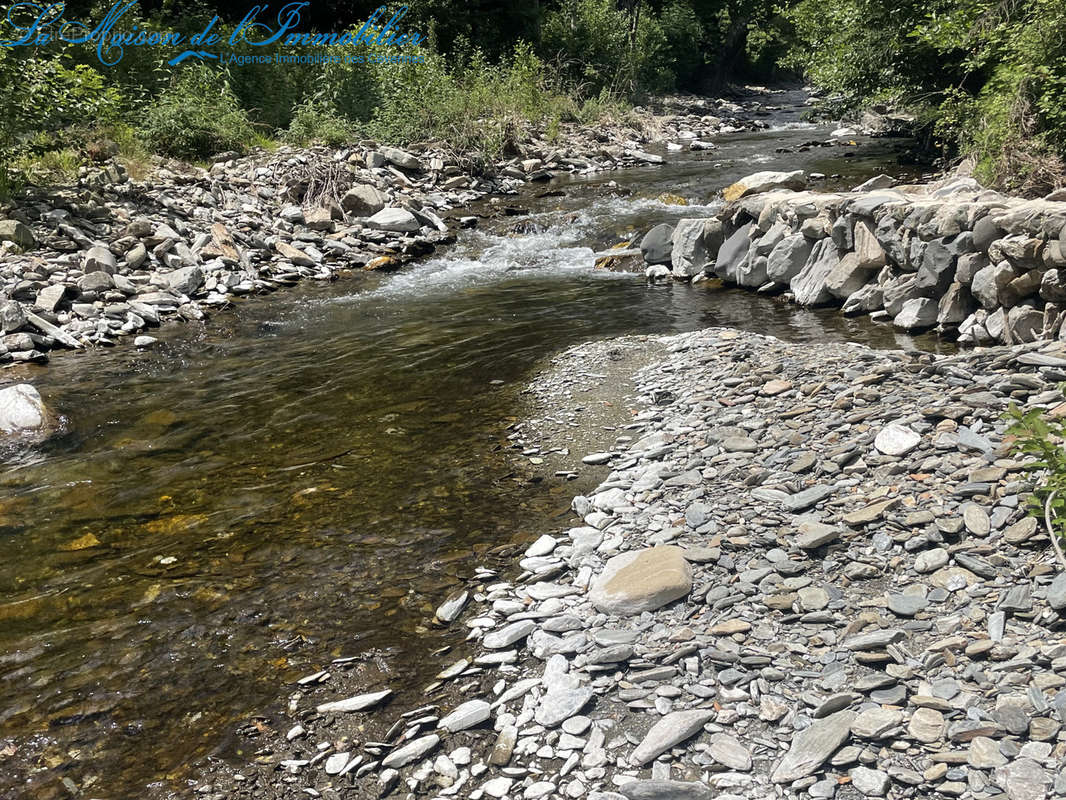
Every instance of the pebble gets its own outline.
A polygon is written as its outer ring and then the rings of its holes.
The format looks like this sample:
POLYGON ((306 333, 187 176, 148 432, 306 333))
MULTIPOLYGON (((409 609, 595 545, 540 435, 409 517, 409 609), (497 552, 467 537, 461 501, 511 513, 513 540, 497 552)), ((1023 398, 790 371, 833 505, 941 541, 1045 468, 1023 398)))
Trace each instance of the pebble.
POLYGON ((873 444, 881 453, 891 456, 903 456, 916 448, 921 440, 921 436, 906 426, 894 423, 887 426, 878 432, 873 444))
POLYGON ((333 701, 318 705, 315 709, 320 713, 349 712, 367 710, 377 705, 392 694, 391 690, 386 689, 378 692, 364 694, 337 701, 333 701))
POLYGON ((734 737, 725 733, 718 733, 711 737, 707 753, 717 762, 730 769, 745 772, 750 771, 752 767, 752 760, 751 755, 747 748, 734 737))
POLYGON ((440 737, 434 733, 416 739, 395 750, 382 760, 383 766, 390 768, 400 768, 420 758, 438 746, 440 742, 440 737))
POLYGON ((438 727, 446 730, 452 734, 478 725, 488 720, 491 715, 491 708, 489 703, 483 700, 475 699, 462 704, 440 720, 438 727))

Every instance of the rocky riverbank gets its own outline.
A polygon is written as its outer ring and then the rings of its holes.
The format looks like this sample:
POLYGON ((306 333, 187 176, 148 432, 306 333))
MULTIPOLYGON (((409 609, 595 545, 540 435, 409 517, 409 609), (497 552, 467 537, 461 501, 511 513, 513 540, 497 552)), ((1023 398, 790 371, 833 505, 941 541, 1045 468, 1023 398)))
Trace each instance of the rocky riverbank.
POLYGON ((798 171, 790 173, 758 172, 724 190, 726 203, 714 217, 682 220, 675 226, 658 226, 644 237, 641 247, 650 279, 702 280, 712 276, 728 283, 762 292, 783 292, 796 303, 807 306, 839 305, 845 314, 864 314, 907 331, 935 330, 964 344, 1013 343, 1066 338, 1066 192, 1057 192, 1041 200, 1024 200, 984 189, 970 177, 955 177, 920 186, 898 186, 888 175, 873 179, 851 192, 805 192, 809 177, 798 171))
MULTIPOLYGON (((609 379, 601 363, 666 350, 636 375, 637 405, 591 453, 570 451, 572 470, 601 469, 600 485, 573 500, 573 519, 528 546, 513 578, 479 569, 465 590, 441 601, 437 621, 466 630, 469 645, 424 693, 427 705, 408 709, 388 704, 395 690, 384 678, 359 684, 360 666, 337 660, 294 685, 287 712, 241 729, 254 760, 192 788, 199 797, 346 797, 591 798, 595 800, 799 797, 955 797, 1026 800, 1066 794, 1066 587, 1041 526, 1024 509, 1032 477, 1009 451, 1002 414, 1010 402, 1065 414, 1066 344, 1054 342, 991 348, 946 357, 834 344, 812 347, 724 329, 691 334, 585 345, 562 354, 531 389, 560 430, 583 408, 585 391, 609 379)), ((515 432, 514 444, 525 451, 534 434, 515 432)))
POLYGON ((767 126, 761 118, 774 112, 775 93, 766 91, 742 102, 696 99, 667 102, 659 112, 637 111, 616 123, 587 127, 565 124, 553 140, 542 131, 527 131, 506 159, 483 165, 438 143, 399 149, 367 140, 338 150, 320 147, 219 155, 208 168, 171 163, 154 170, 146 180, 133 181, 116 161, 82 171, 76 186, 29 191, 16 205, 0 207, 0 362, 46 362, 51 349, 116 345, 126 340, 145 347, 154 342, 148 331, 168 320, 193 321, 256 294, 271 292, 305 279, 330 281, 345 271, 391 269, 453 240, 456 228, 476 224, 479 215, 523 213, 501 201, 524 186, 567 173, 582 174, 663 162, 663 157, 648 150, 714 149, 713 135, 767 126), (496 204, 477 203, 490 195, 496 204))

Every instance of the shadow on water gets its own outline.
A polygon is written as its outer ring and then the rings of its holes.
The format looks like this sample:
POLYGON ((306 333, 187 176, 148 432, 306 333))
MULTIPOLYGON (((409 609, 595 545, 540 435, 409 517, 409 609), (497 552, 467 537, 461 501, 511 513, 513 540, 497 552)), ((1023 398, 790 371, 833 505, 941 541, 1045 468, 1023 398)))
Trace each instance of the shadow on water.
POLYGON ((65 433, 39 449, 11 452, 0 478, 0 750, 9 754, 0 777, 0 796, 64 796, 59 778, 67 777, 92 796, 117 797, 153 784, 159 791, 205 754, 230 751, 227 737, 239 719, 283 700, 284 686, 334 656, 357 656, 372 663, 389 684, 419 686, 440 666, 426 654, 452 639, 426 626, 433 609, 453 584, 493 557, 492 548, 532 537, 566 511, 571 493, 565 484, 528 485, 514 475, 503 444, 518 390, 544 357, 580 340, 629 333, 679 332, 711 325, 757 330, 795 341, 855 340, 884 348, 922 345, 880 326, 745 293, 675 285, 648 287, 640 276, 593 271, 591 255, 603 239, 705 209, 667 207, 653 198, 666 189, 703 201, 738 175, 777 164, 846 174, 852 182, 879 171, 886 156, 875 147, 854 148, 856 158, 830 158, 821 150, 764 158, 768 149, 799 144, 826 132, 793 128, 726 138, 720 151, 651 169, 566 181, 563 198, 526 199, 548 231, 523 237, 469 231, 450 252, 392 276, 360 275, 326 287, 307 286, 254 301, 206 326, 163 329, 159 350, 65 354, 46 369, 23 373, 69 418, 65 433))

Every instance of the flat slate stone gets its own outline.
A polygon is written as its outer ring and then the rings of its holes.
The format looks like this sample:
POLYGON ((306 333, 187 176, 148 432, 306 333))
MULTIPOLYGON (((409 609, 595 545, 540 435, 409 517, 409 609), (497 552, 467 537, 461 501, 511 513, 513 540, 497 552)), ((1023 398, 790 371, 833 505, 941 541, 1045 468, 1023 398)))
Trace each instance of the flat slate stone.
POLYGON ((746 747, 734 737, 726 733, 719 733, 712 736, 707 752, 714 760, 732 770, 747 772, 752 769, 752 759, 750 753, 746 747))
POLYGON ((382 765, 387 768, 398 768, 413 762, 437 747, 441 738, 435 734, 431 734, 416 739, 395 750, 383 759, 382 765))
POLYGON ((903 716, 901 711, 892 709, 870 708, 859 713, 852 724, 852 731, 855 736, 866 739, 880 739, 898 727, 902 722, 903 716))
POLYGON ((808 727, 794 736, 790 750, 782 759, 772 773, 771 780, 775 783, 790 783, 813 774, 850 736, 852 725, 857 715, 852 711, 844 710, 815 721, 808 727))
POLYGON ((1029 758, 1018 758, 1009 764, 996 768, 995 773, 996 782, 1004 788, 1010 800, 1044 800, 1051 777, 1045 768, 1036 761, 1029 758))
POLYGON ((642 766, 650 762, 674 746, 699 732, 707 722, 715 718, 717 711, 690 710, 673 712, 665 716, 652 726, 642 741, 630 756, 630 763, 635 766, 642 766))
POLYGON ((440 720, 438 727, 453 733, 471 728, 488 720, 491 715, 491 708, 488 702, 478 699, 474 699, 462 704, 440 720))
POLYGON ((843 645, 846 649, 858 652, 879 650, 905 638, 905 633, 898 629, 882 629, 871 633, 861 634, 851 637, 844 641, 843 645))
POLYGON ((815 505, 833 494, 834 490, 831 486, 817 485, 788 496, 783 502, 786 508, 794 513, 805 510, 815 505))
POLYGON ((675 546, 660 546, 621 554, 610 559, 590 590, 590 600, 597 609, 603 613, 631 616, 656 609, 687 595, 692 589, 692 569, 683 556, 683 550, 675 546))
POLYGON ((842 529, 812 520, 802 520, 797 525, 800 534, 794 538, 794 544, 798 547, 805 550, 815 549, 837 540, 842 535, 842 529))
POLYGON ((704 784, 695 782, 665 781, 643 781, 637 780, 623 785, 618 791, 628 800, 713 800, 717 793, 704 784))
POLYGON ((483 639, 482 645, 488 649, 504 649, 525 638, 536 629, 536 623, 532 620, 520 620, 497 630, 490 631, 483 639))
POLYGON ((892 594, 887 596, 887 604, 890 610, 898 616, 907 617, 912 617, 924 609, 929 605, 929 601, 925 598, 917 595, 901 594, 892 594))
POLYGON ((877 520, 887 511, 899 503, 899 498, 891 498, 871 503, 855 511, 846 514, 843 518, 844 522, 851 526, 855 526, 869 523, 877 520))
POLYGON ((361 711, 373 707, 393 693, 391 690, 384 690, 379 692, 364 694, 338 701, 327 702, 316 707, 316 711, 320 713, 345 712, 361 711))
POLYGON ((943 714, 935 709, 929 708, 918 708, 912 716, 908 728, 908 733, 919 742, 930 744, 942 738, 944 732, 945 722, 943 714))
POLYGON ((574 688, 549 692, 542 697, 535 714, 535 718, 537 723, 546 727, 556 727, 571 717, 575 716, 592 700, 593 694, 592 689, 582 688, 574 688))

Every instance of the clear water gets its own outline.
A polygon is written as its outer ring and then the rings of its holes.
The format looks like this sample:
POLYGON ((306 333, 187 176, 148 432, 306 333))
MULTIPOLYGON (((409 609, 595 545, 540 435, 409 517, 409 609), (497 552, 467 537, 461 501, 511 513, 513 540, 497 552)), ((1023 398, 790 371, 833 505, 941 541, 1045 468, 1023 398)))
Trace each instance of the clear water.
POLYGON ((715 153, 671 155, 669 165, 560 181, 561 197, 519 196, 544 233, 508 235, 512 218, 463 234, 457 246, 394 275, 358 275, 327 286, 305 286, 257 299, 206 324, 164 327, 158 349, 60 354, 49 367, 4 373, 4 380, 29 379, 68 419, 67 432, 40 448, 8 451, 0 472, 0 751, 0 797, 65 797, 64 776, 95 797, 162 795, 209 754, 228 754, 235 722, 284 699, 285 685, 335 656, 361 655, 416 687, 440 667, 428 653, 450 639, 425 625, 449 587, 479 564, 493 563, 493 548, 533 537, 567 508, 573 486, 516 482, 503 444, 516 410, 515 394, 543 358, 580 340, 628 333, 677 332, 715 324, 755 330, 798 341, 854 340, 890 347, 922 345, 887 328, 740 292, 674 285, 648 286, 641 276, 593 270, 593 252, 659 222, 705 212, 716 190, 754 169, 795 168, 843 174, 840 185, 852 185, 892 164, 884 146, 865 144, 849 159, 837 148, 778 155, 773 150, 827 135, 784 114, 775 130, 725 137, 715 153), (654 198, 666 190, 692 199, 689 207, 665 205, 654 198))

